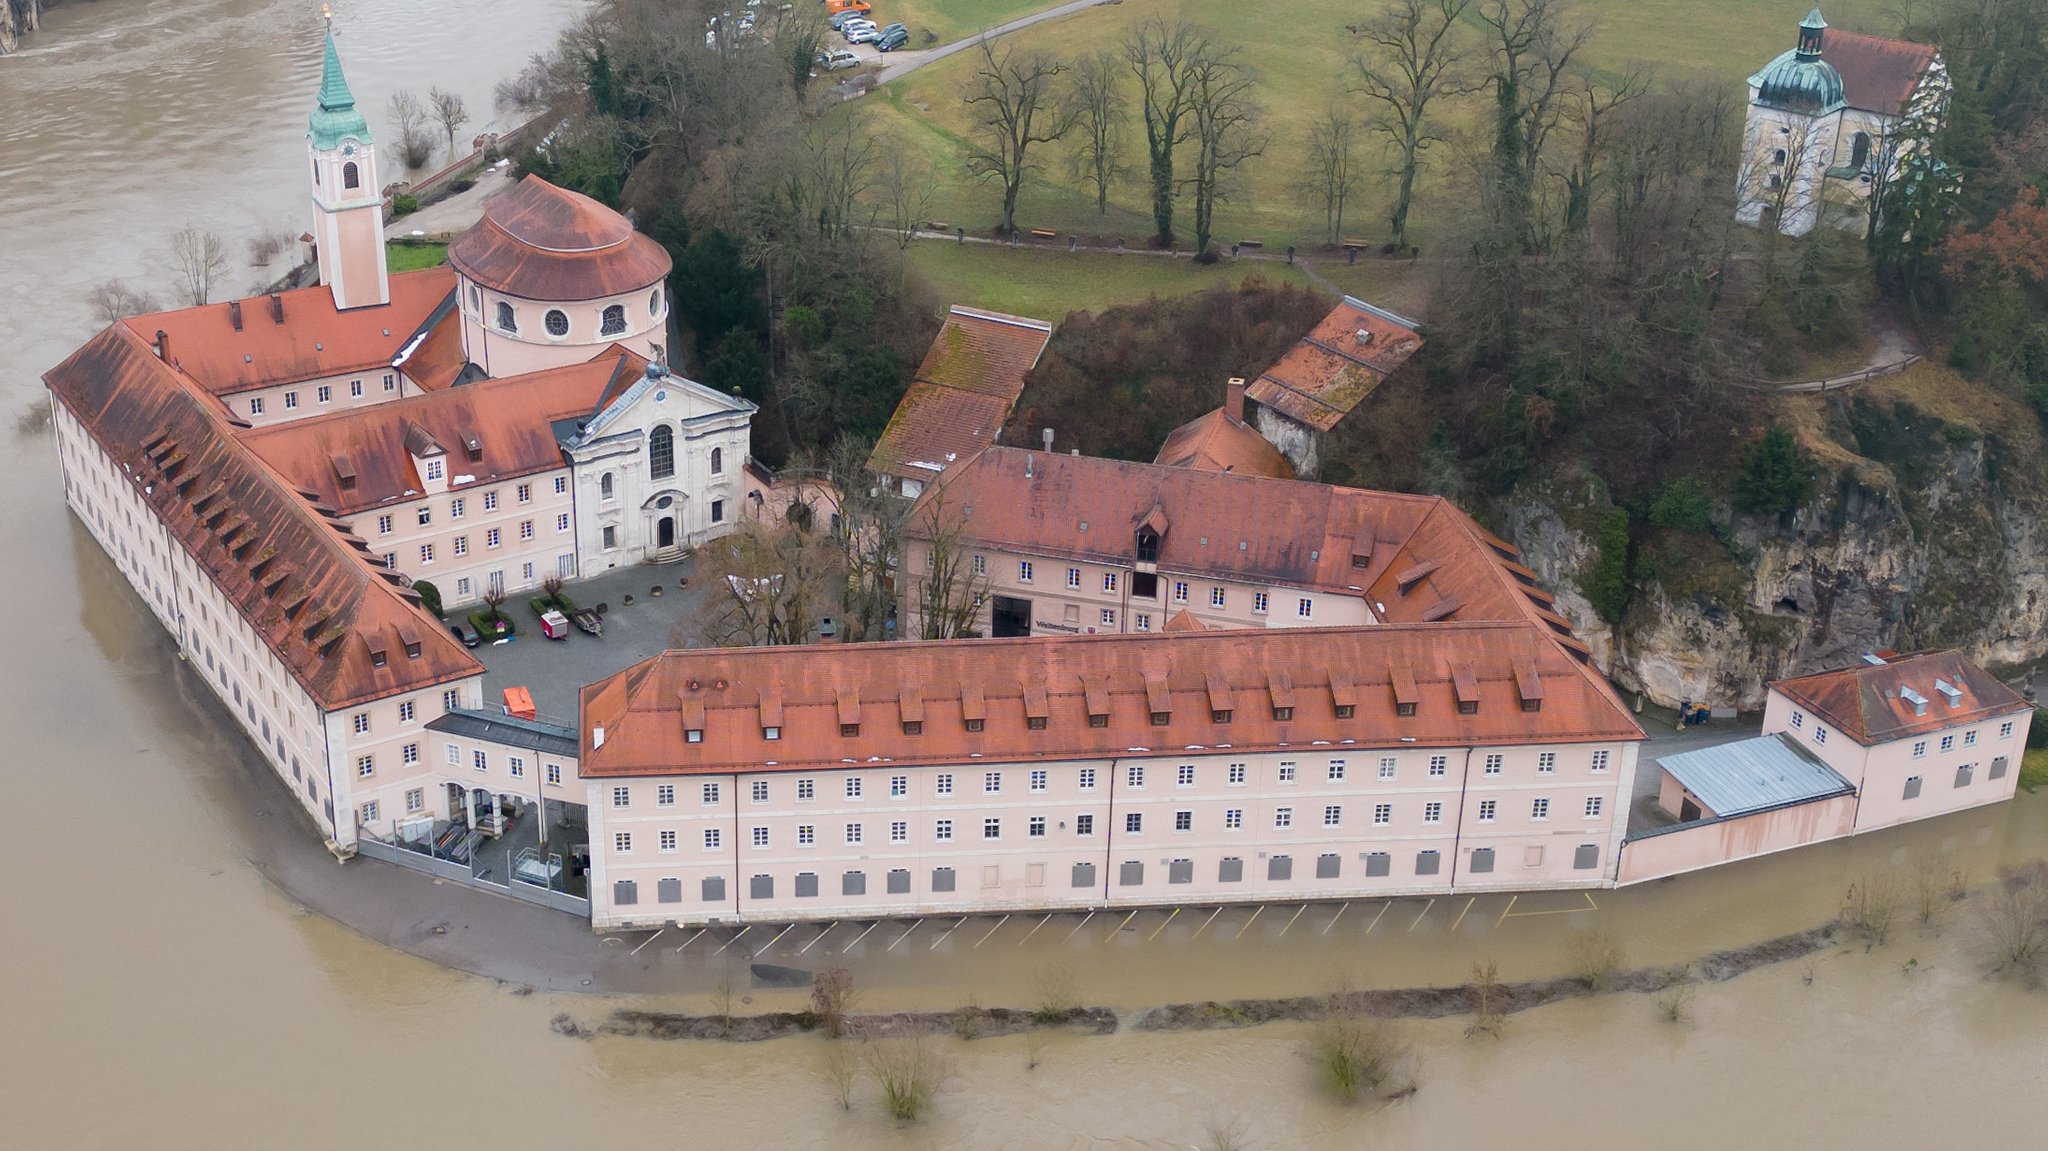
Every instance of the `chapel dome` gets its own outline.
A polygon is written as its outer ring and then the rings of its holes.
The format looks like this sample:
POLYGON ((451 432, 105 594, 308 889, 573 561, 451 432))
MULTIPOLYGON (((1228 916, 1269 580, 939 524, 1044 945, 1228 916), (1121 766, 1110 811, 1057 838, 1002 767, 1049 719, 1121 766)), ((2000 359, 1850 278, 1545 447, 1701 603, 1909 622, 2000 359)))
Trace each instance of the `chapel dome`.
POLYGON ((1778 57, 1750 79, 1757 89, 1756 104, 1811 115, 1827 115, 1846 106, 1844 83, 1837 69, 1823 58, 1823 37, 1827 24, 1816 7, 1801 24, 1798 46, 1778 57))
POLYGON ((482 220, 455 240, 448 250, 449 263, 466 278, 489 289, 524 299, 553 302, 593 300, 651 288, 664 280, 673 265, 667 252, 657 242, 637 232, 623 215, 592 199, 529 174, 510 190, 489 200, 482 220))

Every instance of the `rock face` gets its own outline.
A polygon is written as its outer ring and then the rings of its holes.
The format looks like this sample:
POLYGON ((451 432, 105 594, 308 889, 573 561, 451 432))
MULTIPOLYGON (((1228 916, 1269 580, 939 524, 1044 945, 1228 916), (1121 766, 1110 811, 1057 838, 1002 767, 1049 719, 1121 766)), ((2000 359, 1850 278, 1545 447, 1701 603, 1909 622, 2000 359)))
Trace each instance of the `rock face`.
POLYGON ((1852 662, 1868 651, 1954 646, 1994 669, 2030 663, 2048 655, 2048 496, 2035 460, 2007 461, 1985 440, 1959 437, 1921 446, 1910 458, 1849 466, 1825 478, 1809 504, 1781 520, 1735 517, 1727 551, 1739 557, 1720 580, 1696 581, 1684 566, 1663 562, 1636 584, 1634 598, 1619 628, 1598 620, 1577 585, 1596 553, 1589 532, 1571 527, 1585 509, 1604 506, 1593 490, 1528 492, 1503 511, 1504 526, 1615 684, 1669 706, 1683 699, 1750 710, 1761 707, 1769 680, 1852 662))
POLYGON ((37 28, 39 24, 42 0, 0 0, 0 56, 17 50, 22 35, 37 28))

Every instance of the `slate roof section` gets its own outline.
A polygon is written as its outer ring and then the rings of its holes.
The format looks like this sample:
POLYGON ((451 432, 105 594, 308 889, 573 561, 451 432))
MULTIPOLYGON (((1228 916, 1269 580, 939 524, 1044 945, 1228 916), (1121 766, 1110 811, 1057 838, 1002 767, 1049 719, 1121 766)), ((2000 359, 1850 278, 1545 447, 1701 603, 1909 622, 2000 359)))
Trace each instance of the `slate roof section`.
POLYGON ((528 748, 544 754, 569 759, 577 758, 580 749, 576 731, 572 728, 537 720, 530 720, 495 712, 467 709, 453 709, 428 722, 425 727, 431 730, 461 737, 491 741, 515 747, 528 748))
POLYGON ((1675 778, 1717 817, 1727 819, 1772 808, 1855 793, 1856 787, 1807 751, 1785 733, 1775 733, 1658 758, 1658 766, 1675 778))
MULTIPOLYGON (((391 303, 337 311, 329 288, 319 285, 276 294, 128 318, 120 323, 148 345, 160 330, 167 335, 171 362, 203 389, 217 395, 359 372, 366 378, 390 370, 393 357, 442 305, 452 300, 456 274, 446 266, 390 275, 391 303), (240 312, 240 330, 235 329, 234 313, 240 312)), ((459 321, 448 318, 443 325, 454 327, 459 321)))
POLYGON ((396 583, 397 574, 373 566, 367 548, 250 453, 232 434, 228 417, 200 385, 161 360, 131 327, 117 323, 102 332, 44 376, 45 384, 107 454, 133 478, 143 498, 256 634, 322 709, 331 710, 481 674, 481 666, 396 583))
POLYGON ((927 480, 951 464, 994 442, 1020 395, 1028 373, 1038 363, 1051 337, 1052 325, 1047 321, 957 306, 953 306, 871 456, 867 466, 876 473, 927 480))
POLYGON ((1247 387, 1247 397, 1317 431, 1328 431, 1423 346, 1416 322, 1347 295, 1316 327, 1247 387))
POLYGON ((1296 474, 1294 467, 1266 438, 1241 420, 1232 418, 1226 409, 1219 408, 1181 426, 1170 433, 1153 461, 1157 464, 1292 480, 1296 474))
POLYGON ((1818 719, 1867 748, 1966 724, 2029 712, 2031 706, 2021 695, 1953 649, 1888 657, 1880 664, 1866 663, 1778 681, 1771 686, 1818 719), (1926 701, 1923 715, 1904 690, 1909 690, 1926 701), (1944 683, 1955 690, 1955 703, 1938 687, 1944 683))
POLYGON ((798 771, 873 762, 894 765, 1004 763, 1155 753, 1223 744, 1248 753, 1327 742, 1329 750, 1637 741, 1643 732, 1593 671, 1520 624, 1480 623, 1319 629, 1261 629, 1095 636, 669 651, 583 689, 581 774, 588 778, 767 770, 798 771), (1390 669, 1411 668, 1421 700, 1414 716, 1398 716, 1390 669), (1517 664, 1542 680, 1546 697, 1539 712, 1522 712, 1513 679, 1517 664), (1461 715, 1451 686, 1454 665, 1477 684, 1478 710, 1461 715), (1293 692, 1291 719, 1277 720, 1266 701, 1277 673, 1293 692), (1107 726, 1090 724, 1089 686, 1108 698, 1107 726), (1219 688, 1234 702, 1229 723, 1213 723, 1212 702, 1219 688), (1151 725, 1162 683, 1171 717, 1165 726, 1151 725), (764 709, 773 701, 780 739, 764 739, 764 709), (1356 700, 1353 718, 1337 719, 1338 699, 1356 700), (921 714, 919 734, 903 731, 903 715, 921 714), (1039 710, 1048 717, 1043 730, 1031 730, 1026 715, 1039 710), (981 731, 966 730, 968 712, 985 717, 981 731), (841 735, 850 714, 859 733, 841 735))
POLYGON ((1939 51, 1932 45, 1830 29, 1823 39, 1822 59, 1833 65, 1841 77, 1846 101, 1850 107, 1892 115, 1900 115, 1939 51))
POLYGON ((511 189, 488 200, 482 220, 450 244, 448 262, 463 275, 487 288, 524 299, 546 302, 585 301, 653 288, 668 276, 673 262, 660 244, 637 232, 623 215, 586 196, 529 175, 511 189))
POLYGON ((241 432, 242 443, 295 485, 341 515, 350 515, 419 496, 423 489, 413 458, 445 452, 449 493, 566 466, 553 422, 594 415, 609 392, 644 373, 646 360, 615 346, 612 354, 584 363, 467 385, 241 432), (347 459, 355 483, 345 488, 335 458, 347 459), (470 457, 468 443, 477 443, 477 458, 470 457))

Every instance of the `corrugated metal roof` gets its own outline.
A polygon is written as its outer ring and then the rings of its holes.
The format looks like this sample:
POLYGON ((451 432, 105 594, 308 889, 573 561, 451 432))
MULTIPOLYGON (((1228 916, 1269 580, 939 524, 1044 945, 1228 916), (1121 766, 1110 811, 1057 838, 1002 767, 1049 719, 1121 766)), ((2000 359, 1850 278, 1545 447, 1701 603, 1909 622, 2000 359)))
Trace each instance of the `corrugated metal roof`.
POLYGON ((1815 800, 1854 792, 1854 786, 1782 732, 1660 758, 1656 762, 1690 791, 1705 808, 1724 818, 1792 803, 1815 800))

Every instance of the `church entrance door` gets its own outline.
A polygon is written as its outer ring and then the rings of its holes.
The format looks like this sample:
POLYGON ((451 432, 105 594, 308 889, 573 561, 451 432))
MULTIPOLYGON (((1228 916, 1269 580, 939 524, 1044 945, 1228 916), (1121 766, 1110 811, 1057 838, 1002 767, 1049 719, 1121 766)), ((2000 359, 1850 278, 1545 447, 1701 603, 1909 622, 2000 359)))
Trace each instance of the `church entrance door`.
POLYGON ((664 549, 674 546, 676 534, 675 520, 673 516, 663 516, 658 520, 657 529, 657 549, 664 549))

